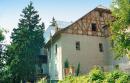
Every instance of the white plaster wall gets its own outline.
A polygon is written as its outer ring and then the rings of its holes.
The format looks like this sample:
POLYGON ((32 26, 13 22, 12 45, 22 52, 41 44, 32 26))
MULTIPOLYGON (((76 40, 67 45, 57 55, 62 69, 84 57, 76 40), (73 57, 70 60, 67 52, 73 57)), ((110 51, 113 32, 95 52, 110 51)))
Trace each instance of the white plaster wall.
POLYGON ((62 51, 61 46, 61 41, 60 40, 56 40, 58 41, 52 44, 51 45, 51 50, 50 49, 48 53, 49 57, 50 55, 50 51, 51 51, 51 57, 52 58, 48 57, 49 71, 50 79, 53 80, 58 80, 62 79, 62 66, 61 62, 62 64, 61 60, 62 62, 61 58, 62 60, 61 51, 62 51), (57 43, 57 55, 55 51, 55 46, 57 43))
MULTIPOLYGON (((69 63, 75 67, 76 69, 78 64, 80 61, 81 69, 81 73, 83 74, 88 73, 91 68, 95 65, 103 66, 105 70, 108 70, 109 68, 109 64, 110 66, 109 61, 110 49, 107 48, 110 48, 108 43, 109 43, 107 38, 102 37, 90 36, 85 35, 67 34, 63 33, 61 37, 60 41, 61 39, 62 53, 62 67, 64 67, 64 62, 67 58, 69 62, 69 63), (80 41, 80 51, 77 51, 75 47, 76 47, 75 45, 76 41, 80 41), (105 51, 101 52, 99 50, 99 43, 102 43, 103 45, 103 50, 105 51)), ((62 71, 64 75, 64 70, 62 70, 62 71)))

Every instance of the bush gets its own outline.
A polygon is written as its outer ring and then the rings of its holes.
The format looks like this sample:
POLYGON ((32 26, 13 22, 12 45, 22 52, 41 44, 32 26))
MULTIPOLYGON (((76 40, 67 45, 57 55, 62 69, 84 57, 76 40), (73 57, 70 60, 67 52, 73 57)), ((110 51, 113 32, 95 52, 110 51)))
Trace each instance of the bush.
POLYGON ((116 70, 112 72, 110 72, 107 76, 106 74, 106 79, 107 83, 128 83, 128 74, 125 73, 121 71, 117 70, 116 70))
POLYGON ((128 74, 125 73, 121 71, 117 70, 115 70, 111 72, 104 72, 98 67, 94 67, 96 68, 92 69, 88 75, 80 76, 69 76, 65 77, 65 79, 61 81, 57 82, 60 83, 129 83, 128 80, 128 74))
POLYGON ((94 82, 98 83, 102 82, 105 78, 104 72, 98 67, 95 67, 94 70, 93 68, 89 74, 89 79, 88 77, 89 81, 89 82, 93 82, 96 81, 94 82))
POLYGON ((65 79, 58 82, 59 83, 87 83, 88 79, 87 78, 89 77, 85 76, 77 76, 79 77, 73 76, 68 76, 66 77, 65 78, 65 79))
POLYGON ((64 68, 69 68, 69 62, 67 58, 66 61, 64 63, 64 68))
POLYGON ((41 78, 40 81, 39 79, 37 83, 47 83, 47 79, 45 78, 41 78))
POLYGON ((76 72, 76 76, 78 76, 80 72, 80 64, 79 62, 76 72))

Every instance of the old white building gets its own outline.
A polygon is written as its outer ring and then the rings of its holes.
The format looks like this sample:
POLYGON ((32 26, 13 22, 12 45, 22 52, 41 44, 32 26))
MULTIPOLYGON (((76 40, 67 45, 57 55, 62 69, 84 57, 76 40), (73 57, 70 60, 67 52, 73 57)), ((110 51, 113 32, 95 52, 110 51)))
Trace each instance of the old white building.
MULTIPOLYGON (((46 47, 48 51, 48 62, 49 70, 50 80, 62 80, 65 75, 64 67, 64 63, 67 59, 69 63, 69 64, 74 67, 74 69, 75 71, 79 62, 80 64, 80 74, 83 74, 88 73, 91 68, 95 65, 101 66, 104 70, 105 71, 111 70, 117 62, 113 61, 112 56, 111 45, 109 41, 109 36, 111 35, 109 26, 109 22, 112 21, 113 18, 109 9, 102 7, 97 7, 91 11, 76 21, 63 28, 59 28, 58 25, 52 27, 54 32, 52 36, 47 42, 46 45, 46 47)), ((126 59, 125 62, 126 64, 126 59)))

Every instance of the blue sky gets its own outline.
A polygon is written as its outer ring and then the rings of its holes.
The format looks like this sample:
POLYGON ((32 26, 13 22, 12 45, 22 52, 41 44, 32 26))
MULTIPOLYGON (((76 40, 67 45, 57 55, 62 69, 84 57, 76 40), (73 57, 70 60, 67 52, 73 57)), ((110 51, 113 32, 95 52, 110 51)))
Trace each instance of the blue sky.
MULTIPOLYGON (((31 0, 32 1, 35 8, 35 9, 39 11, 39 14, 42 19, 43 23, 44 22, 46 26, 46 29, 49 24, 53 16, 54 16, 56 20, 65 21, 67 21, 68 22, 77 20, 79 18, 94 8, 99 5, 101 5, 105 6, 109 8, 111 3, 111 0, 31 0)), ((20 17, 20 16, 22 9, 25 8, 30 1, 30 0, 0 0, 0 26, 4 28, 9 31, 12 31, 13 28, 18 26, 17 25, 20 17)))

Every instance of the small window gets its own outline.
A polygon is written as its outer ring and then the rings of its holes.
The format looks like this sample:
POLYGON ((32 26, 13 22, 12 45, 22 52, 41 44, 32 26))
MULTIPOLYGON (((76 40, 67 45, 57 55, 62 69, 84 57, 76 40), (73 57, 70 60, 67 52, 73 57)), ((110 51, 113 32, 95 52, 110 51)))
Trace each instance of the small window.
POLYGON ((80 42, 78 42, 80 41, 76 42, 76 50, 80 50, 80 42))
POLYGON ((99 43, 99 51, 102 52, 103 52, 103 44, 101 43, 99 43))
POLYGON ((51 48, 48 49, 49 53, 49 59, 51 59, 51 48))
POLYGON ((55 52, 57 55, 57 43, 55 46, 55 52))
POLYGON ((92 31, 96 31, 97 29, 96 24, 94 23, 91 24, 92 28, 92 31))
POLYGON ((108 27, 109 26, 105 25, 102 27, 104 36, 108 36, 108 27))
POLYGON ((102 12, 99 12, 99 16, 102 17, 103 16, 102 12))

